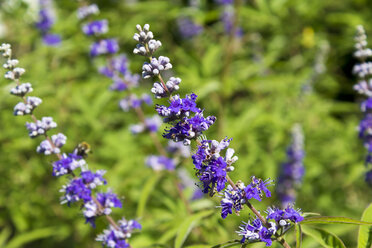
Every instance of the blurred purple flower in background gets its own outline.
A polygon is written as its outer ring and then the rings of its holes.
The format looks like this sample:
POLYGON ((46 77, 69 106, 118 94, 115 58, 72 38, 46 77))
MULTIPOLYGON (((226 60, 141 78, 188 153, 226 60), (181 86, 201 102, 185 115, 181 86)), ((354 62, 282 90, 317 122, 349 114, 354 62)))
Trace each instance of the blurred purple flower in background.
POLYGON ((35 24, 36 28, 39 29, 40 32, 42 36, 43 43, 49 46, 55 46, 60 44, 61 40, 60 36, 56 34, 53 34, 50 32, 55 22, 56 17, 55 16, 54 10, 52 4, 52 0, 40 0, 39 3, 40 9, 38 15, 38 19, 35 24))

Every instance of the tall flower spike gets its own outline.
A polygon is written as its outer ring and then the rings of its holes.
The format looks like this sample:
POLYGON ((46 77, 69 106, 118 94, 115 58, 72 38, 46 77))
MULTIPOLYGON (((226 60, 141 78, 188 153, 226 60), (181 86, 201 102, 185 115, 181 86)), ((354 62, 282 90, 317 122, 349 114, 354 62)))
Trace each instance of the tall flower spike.
MULTIPOLYGON (((113 207, 121 209, 122 205, 118 197, 110 191, 106 193, 97 193, 97 187, 108 183, 103 177, 105 170, 90 171, 85 161, 76 150, 68 155, 61 153, 61 148, 66 142, 67 137, 60 133, 51 136, 47 133, 58 125, 51 117, 43 117, 39 121, 33 113, 33 111, 41 102, 41 98, 26 96, 26 94, 32 91, 32 85, 29 83, 21 83, 20 78, 25 71, 23 68, 15 67, 19 62, 11 58, 12 54, 11 46, 8 44, 1 44, 0 51, 7 60, 3 67, 9 71, 6 74, 8 78, 16 83, 16 87, 13 88, 10 93, 21 98, 22 101, 15 106, 14 111, 15 116, 30 114, 33 122, 27 122, 26 127, 31 138, 41 135, 46 137, 37 148, 37 152, 46 155, 55 154, 58 160, 52 164, 53 176, 59 177, 64 175, 68 176, 70 180, 68 184, 62 187, 61 191, 63 195, 61 199, 61 203, 67 203, 69 206, 76 202, 82 203, 82 211, 87 223, 90 223, 94 228, 95 224, 95 219, 99 216, 105 216, 110 224, 110 228, 117 236, 118 242, 114 244, 125 244, 125 246, 115 246, 118 247, 129 247, 128 240, 133 230, 142 228, 135 220, 127 221, 124 219, 116 223, 110 216, 113 207), (76 172, 80 168, 80 175, 76 172)), ((112 240, 103 239, 103 244, 112 247, 112 240)), ((147 98, 143 100, 149 102, 147 98)))
MULTIPOLYGON (((353 55, 361 62, 357 64, 353 67, 353 72, 358 78, 358 84, 354 85, 354 89, 360 94, 364 95, 367 99, 361 103, 361 110, 364 114, 364 119, 361 120, 359 126, 359 136, 363 141, 364 145, 367 149, 366 166, 370 165, 372 162, 372 95, 372 63, 367 61, 372 55, 372 50, 367 47, 367 37, 363 27, 361 25, 357 27, 357 33, 355 37, 356 44, 355 45, 356 50, 353 55)), ((366 182, 372 187, 372 168, 369 168, 365 178, 366 182)))
POLYGON ((145 24, 143 28, 139 25, 136 26, 136 27, 138 31, 139 32, 134 34, 133 39, 137 41, 139 44, 138 43, 135 49, 134 47, 133 53, 136 54, 144 56, 150 56, 162 45, 160 41, 153 39, 154 38, 153 33, 148 29, 150 28, 149 24, 145 24))
POLYGON ((60 36, 56 34, 52 34, 50 31, 55 22, 55 15, 52 4, 52 0, 39 0, 39 4, 40 8, 39 13, 39 18, 37 22, 35 24, 36 26, 39 30, 43 37, 43 41, 46 45, 50 46, 54 46, 58 45, 61 41, 61 40, 60 36))
MULTIPOLYGON (((225 189, 226 183, 230 184, 222 196, 221 205, 221 217, 224 218, 234 210, 237 214, 241 209, 244 202, 257 217, 252 224, 248 223, 242 226, 238 234, 243 236, 242 243, 248 240, 265 242, 269 247, 272 243, 272 241, 280 237, 282 246, 289 248, 289 246, 281 236, 282 232, 278 235, 278 229, 275 222, 267 220, 258 212, 248 200, 254 198, 260 201, 264 195, 269 198, 271 194, 267 187, 273 182, 268 179, 264 181, 252 176, 252 181, 246 188, 242 182, 235 183, 229 178, 228 173, 234 170, 232 164, 238 160, 238 156, 234 156, 234 149, 228 148, 230 144, 231 139, 226 138, 219 142, 215 140, 208 140, 203 133, 215 122, 216 118, 212 115, 204 119, 203 110, 197 107, 196 102, 197 95, 193 93, 182 98, 178 95, 172 96, 167 88, 161 75, 162 71, 158 68, 159 64, 158 60, 154 66, 152 63, 154 58, 149 55, 150 63, 143 64, 143 77, 157 77, 160 82, 156 82, 152 90, 156 98, 169 97, 169 106, 161 105, 157 105, 156 109, 159 115, 164 117, 164 122, 170 125, 162 136, 176 142, 183 141, 183 145, 190 145, 192 140, 196 140, 197 144, 197 151, 192 155, 193 163, 195 166, 196 174, 200 180, 203 193, 209 193, 212 197, 216 192, 221 192, 225 189), (226 150, 225 156, 221 155, 222 150, 226 150)), ((146 48, 149 40, 153 38, 153 34, 149 29, 149 25, 146 24, 143 29, 137 24, 137 29, 140 33, 134 34, 134 39, 139 42, 138 46, 146 48)), ((294 221, 300 221, 299 218, 294 221)))
POLYGON ((282 207, 286 207, 287 205, 291 203, 293 204, 296 198, 296 192, 301 185, 305 170, 303 163, 304 154, 304 139, 302 129, 299 124, 295 124, 292 129, 292 141, 291 145, 287 148, 287 161, 282 164, 278 181, 276 189, 278 196, 281 202, 282 207))

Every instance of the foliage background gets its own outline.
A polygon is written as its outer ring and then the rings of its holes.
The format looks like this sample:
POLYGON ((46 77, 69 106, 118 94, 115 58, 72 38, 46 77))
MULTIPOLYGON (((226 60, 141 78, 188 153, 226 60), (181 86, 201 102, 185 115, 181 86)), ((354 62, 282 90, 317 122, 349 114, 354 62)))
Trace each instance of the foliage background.
MULTIPOLYGON (((130 55, 135 43, 132 39, 136 24, 151 23, 152 30, 163 46, 158 54, 170 57, 174 68, 172 73, 182 78, 181 93, 195 92, 200 96, 199 103, 205 111, 218 117, 217 124, 207 134, 209 138, 218 139, 228 136, 234 138, 232 145, 240 158, 232 175, 233 180, 243 179, 246 183, 252 175, 276 179, 281 164, 285 159, 285 150, 290 141, 290 127, 297 122, 303 124, 306 140, 305 177, 296 205, 306 212, 315 212, 327 215, 359 218, 370 201, 371 190, 364 182, 364 160, 365 150, 357 137, 356 127, 361 116, 357 103, 359 99, 351 89, 356 80, 351 74, 353 63, 353 37, 356 25, 363 23, 368 34, 372 35, 371 19, 372 9, 367 0, 318 0, 306 1, 284 0, 246 0, 240 10, 240 23, 245 35, 237 42, 229 72, 222 74, 229 41, 219 20, 221 9, 211 1, 201 1, 200 8, 191 8, 186 1, 106 1, 96 1, 101 10, 100 18, 108 18, 110 25, 109 37, 118 37, 122 51, 130 57, 132 71, 139 73, 143 59, 130 55), (181 15, 190 16, 205 28, 202 34, 190 40, 181 40, 175 21, 181 15), (325 62, 327 72, 314 78, 314 63, 323 46, 328 46, 329 52, 325 62), (302 95, 301 89, 312 78, 315 85, 313 93, 302 95)), ((68 136, 67 150, 73 149, 78 142, 87 141, 94 149, 88 160, 90 168, 106 168, 110 187, 120 195, 125 196, 123 209, 115 212, 115 216, 137 217, 139 203, 144 196, 144 186, 157 176, 143 164, 145 156, 156 151, 146 135, 132 136, 127 125, 138 122, 134 114, 121 112, 116 104, 123 95, 107 90, 110 82, 96 72, 95 68, 100 61, 91 61, 88 54, 91 40, 83 36, 76 15, 77 1, 54 1, 58 18, 54 31, 64 36, 62 45, 55 48, 43 45, 33 23, 36 17, 35 1, 1 0, 0 4, 1 42, 12 43, 17 57, 27 72, 23 78, 34 85, 34 94, 42 98, 44 103, 37 109, 37 116, 52 115, 59 125, 58 130, 68 136)), ((24 124, 27 117, 13 118, 12 109, 17 100, 8 93, 11 87, 5 79, 1 81, 0 114, 0 247, 101 247, 93 238, 106 224, 100 219, 96 231, 84 223, 78 207, 69 208, 59 204, 59 190, 65 179, 57 180, 51 176, 51 158, 37 155, 34 150, 41 140, 28 138, 24 124)), ((154 247, 153 243, 164 244, 158 247, 173 247, 175 237, 187 214, 172 185, 168 174, 162 174, 156 182, 140 218, 144 230, 131 239, 133 247, 154 247)), ((241 220, 247 221, 249 210, 244 210, 240 216, 231 216, 224 220, 219 217, 218 199, 204 199, 191 203, 196 212, 212 210, 212 214, 197 223, 200 228, 186 239, 185 247, 202 243, 207 247, 237 238, 235 231, 241 220)), ((357 228, 353 226, 331 226, 331 230, 341 236, 347 246, 355 247, 357 228)), ((275 196, 256 204, 259 210, 279 202, 275 196)), ((186 160, 182 165, 193 173, 191 160, 186 160)), ((318 247, 310 240, 305 238, 304 247, 318 247)), ((143 81, 143 91, 151 89, 151 81, 143 81)), ((146 108, 149 114, 154 112, 152 108, 146 108)))

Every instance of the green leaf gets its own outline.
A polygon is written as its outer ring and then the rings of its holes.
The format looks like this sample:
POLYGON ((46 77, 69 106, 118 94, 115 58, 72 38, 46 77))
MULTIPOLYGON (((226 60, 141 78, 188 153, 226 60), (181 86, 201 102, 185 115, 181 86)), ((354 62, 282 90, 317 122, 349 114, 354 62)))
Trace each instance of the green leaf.
POLYGON ((311 217, 305 218, 302 222, 301 220, 301 225, 318 224, 345 224, 364 225, 372 225, 372 222, 363 221, 357 220, 351 218, 343 217, 334 217, 324 216, 320 216, 318 217, 311 217))
POLYGON ((306 235, 310 236, 314 239, 322 246, 328 248, 347 248, 344 244, 341 239, 334 234, 323 229, 317 228, 311 228, 307 226, 302 226, 302 230, 306 235))
POLYGON ((144 212, 148 198, 149 198, 150 194, 155 187, 155 185, 160 178, 160 174, 158 173, 154 174, 156 175, 150 177, 145 184, 139 201, 137 211, 137 215, 135 216, 142 217, 144 214, 144 212))
POLYGON ((206 210, 192 215, 184 220, 179 229, 175 240, 175 248, 181 248, 187 237, 191 231, 195 226, 199 220, 213 213, 215 211, 211 210, 206 210))
POLYGON ((0 234, 0 247, 3 247, 5 243, 10 236, 11 232, 9 228, 5 227, 5 229, 4 227, 0 234))
POLYGON ((300 224, 296 224, 295 226, 296 236, 296 248, 301 248, 302 242, 302 229, 300 224))
MULTIPOLYGON (((359 228, 358 241, 358 248, 368 248, 372 247, 372 227, 370 226, 362 226, 359 228)), ((361 220, 364 221, 372 221, 372 204, 370 204, 365 210, 363 213, 361 220)))
POLYGON ((25 247, 25 244, 35 241, 35 240, 45 238, 56 234, 56 228, 40 228, 42 229, 37 229, 29 232, 20 234, 13 238, 4 248, 12 248, 25 247))

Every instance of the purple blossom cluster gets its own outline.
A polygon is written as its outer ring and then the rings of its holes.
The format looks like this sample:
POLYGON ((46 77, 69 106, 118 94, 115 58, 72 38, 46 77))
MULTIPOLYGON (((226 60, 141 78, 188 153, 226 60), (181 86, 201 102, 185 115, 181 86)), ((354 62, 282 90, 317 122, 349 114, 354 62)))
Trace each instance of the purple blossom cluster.
POLYGON ((171 95, 174 91, 179 89, 179 85, 181 81, 179 78, 170 78, 166 84, 161 76, 161 72, 172 68, 169 58, 164 56, 153 57, 153 53, 161 46, 161 42, 154 39, 153 33, 149 30, 150 26, 146 24, 142 27, 139 25, 136 26, 138 33, 135 33, 133 37, 138 43, 133 51, 136 54, 149 57, 151 62, 145 62, 142 67, 142 78, 158 77, 159 82, 155 82, 152 91, 157 99, 169 97, 169 106, 161 105, 157 105, 156 109, 160 116, 164 117, 165 122, 172 125, 167 129, 166 128, 163 137, 178 142, 182 142, 186 145, 188 145, 210 127, 215 122, 216 118, 213 116, 204 117, 203 112, 197 107, 195 102, 197 97, 196 94, 187 95, 184 99, 177 95, 173 96, 171 95))
POLYGON ((203 32, 203 28, 202 26, 195 23, 191 18, 187 17, 180 17, 177 19, 177 23, 178 29, 180 34, 183 39, 190 39, 198 35, 202 32, 203 32))
MULTIPOLYGON (((359 128, 359 137, 363 142, 368 154, 366 157, 366 167, 372 163, 372 93, 372 77, 371 79, 372 71, 372 63, 367 61, 372 55, 372 50, 367 47, 367 37, 364 30, 363 26, 357 26, 357 34, 355 38, 356 43, 354 55, 360 62, 353 67, 353 72, 358 78, 358 83, 354 87, 355 90, 366 98, 361 104, 361 110, 364 114, 364 118, 360 121, 359 128)), ((372 187, 372 170, 370 167, 366 174, 365 181, 372 187)))
MULTIPOLYGON (((130 93, 119 102, 119 107, 126 112, 133 109, 139 114, 141 115, 141 122, 130 126, 130 130, 134 135, 145 131, 156 132, 161 124, 158 117, 144 117, 141 109, 143 104, 152 105, 152 98, 147 94, 139 96, 132 92, 132 89, 138 87, 140 78, 140 75, 136 74, 132 74, 129 68, 129 61, 125 54, 114 55, 120 50, 117 40, 113 38, 108 39, 100 39, 91 45, 90 53, 92 57, 103 55, 107 56, 107 61, 105 65, 99 67, 99 73, 112 80, 112 84, 110 86, 110 90, 117 91, 127 91, 130 93)), ((83 24, 82 29, 85 35, 90 36, 98 36, 107 33, 109 29, 107 20, 94 20, 87 23, 83 24)), ((78 11, 78 18, 82 20, 89 16, 98 14, 99 10, 97 5, 93 4, 91 5, 81 7, 78 11)))
POLYGON ((196 174, 201 182, 202 184, 202 190, 205 194, 209 192, 212 196, 216 190, 219 192, 223 190, 227 181, 226 176, 228 172, 234 170, 232 164, 238 160, 238 156, 234 156, 234 149, 228 147, 230 143, 231 139, 224 138, 221 142, 214 140, 202 140, 195 154, 192 155, 192 159, 196 170, 196 174), (220 152, 226 148, 225 157, 221 156, 220 152))
POLYGON ((124 219, 117 223, 109 216, 112 212, 112 208, 122 208, 122 204, 117 195, 110 190, 105 193, 96 191, 100 185, 106 185, 107 181, 103 177, 105 170, 90 171, 83 157, 79 153, 78 146, 71 154, 61 153, 61 149, 66 142, 67 138, 63 133, 54 134, 50 136, 49 131, 58 126, 52 117, 43 117, 39 121, 33 113, 33 112, 38 105, 42 102, 40 98, 28 96, 25 96, 32 91, 32 85, 29 83, 20 83, 20 77, 26 71, 22 68, 14 67, 18 64, 17 60, 12 59, 12 52, 10 44, 1 44, 0 51, 6 60, 4 67, 9 71, 5 74, 7 79, 11 79, 16 84, 15 88, 11 89, 10 93, 20 98, 21 102, 16 105, 14 109, 15 116, 26 115, 30 115, 33 121, 25 124, 31 139, 41 135, 45 138, 36 149, 37 152, 46 155, 55 154, 58 160, 52 163, 52 173, 54 177, 67 176, 70 181, 59 190, 62 192, 61 203, 65 203, 69 206, 77 202, 82 203, 82 211, 87 223, 95 227, 95 219, 100 216, 105 216, 110 223, 109 229, 105 230, 103 234, 98 236, 97 240, 103 241, 101 242, 109 247, 129 247, 128 240, 133 230, 142 228, 136 221, 127 221, 124 219), (80 173, 76 172, 80 169, 80 173))
POLYGON ((235 17, 234 0, 215 0, 215 2, 219 5, 221 5, 223 10, 222 11, 220 17, 220 19, 223 24, 225 33, 228 34, 232 34, 230 33, 235 32, 234 36, 239 37, 243 36, 243 31, 241 27, 234 27, 235 23, 235 17))
POLYGON ((129 94, 129 95, 122 99, 119 103, 120 108, 124 111, 127 112, 131 109, 141 108, 142 104, 152 105, 152 99, 148 94, 144 94, 139 98, 137 95, 133 94, 129 94))
MULTIPOLYGON (((150 26, 146 24, 142 27, 139 25, 136 26, 138 32, 133 37, 138 43, 133 52, 149 58, 149 62, 145 62, 142 68, 142 78, 156 77, 159 81, 155 82, 151 91, 157 99, 164 98, 168 98, 168 105, 156 105, 156 111, 170 127, 166 128, 163 137, 176 142, 183 142, 183 145, 188 146, 191 144, 191 140, 195 140, 197 144, 197 148, 195 152, 192 156, 193 163, 195 167, 196 175, 200 182, 200 187, 203 193, 209 193, 212 197, 216 192, 220 192, 222 198, 220 207, 221 209, 221 216, 224 220, 230 213, 239 213, 245 203, 256 215, 257 219, 252 224, 248 223, 242 226, 238 234, 243 236, 242 243, 246 241, 258 241, 265 242, 269 247, 272 241, 281 237, 290 225, 289 222, 296 223, 303 219, 299 212, 289 207, 285 210, 274 209, 266 219, 254 208, 250 202, 253 199, 261 201, 264 195, 271 198, 271 193, 267 187, 271 185, 273 181, 269 179, 265 180, 259 179, 253 176, 251 183, 246 186, 239 180, 236 184, 229 178, 228 173, 234 170, 233 164, 238 160, 238 156, 234 156, 235 150, 229 147, 231 139, 225 138, 219 142, 215 140, 209 140, 202 134, 215 122, 216 118, 212 116, 204 118, 202 109, 198 107, 196 103, 197 95, 194 93, 187 95, 183 98, 178 94, 173 95, 174 91, 179 89, 180 79, 172 78, 166 83, 162 76, 162 71, 172 68, 169 58, 161 56, 158 59, 153 56, 154 50, 149 48, 150 42, 160 44, 162 43, 154 39, 154 35, 150 30, 150 26), (281 228, 281 232, 277 231, 281 228)), ((158 158, 154 157, 153 160, 159 164, 158 158)))
POLYGON ((61 40, 60 36, 56 34, 51 33, 50 31, 52 28, 55 22, 55 14, 52 5, 52 0, 39 0, 39 4, 40 8, 38 15, 38 19, 35 24, 36 28, 39 29, 40 33, 41 33, 44 44, 51 46, 55 46, 59 44, 60 44, 61 40))
POLYGON ((151 155, 146 158, 146 165, 151 168, 155 171, 165 170, 172 171, 174 170, 176 165, 174 160, 164 156, 159 156, 151 155))
POLYGON ((276 208, 268 208, 266 212, 267 213, 266 220, 266 224, 264 224, 260 218, 257 218, 252 221, 245 222, 240 226, 240 230, 236 232, 241 236, 242 236, 241 243, 248 241, 249 242, 261 241, 266 243, 266 246, 272 246, 272 239, 276 237, 274 235, 280 231, 285 232, 291 225, 291 223, 298 223, 304 219, 301 215, 300 210, 296 210, 289 206, 283 210, 276 208))
POLYGON ((135 124, 130 126, 130 129, 133 134, 137 134, 142 133, 147 130, 150 132, 156 133, 159 129, 162 124, 162 120, 161 119, 158 115, 154 115, 154 116, 146 118, 144 122, 139 122, 141 123, 135 124))
POLYGON ((301 126, 297 124, 292 127, 292 141, 291 145, 287 148, 287 161, 282 164, 276 188, 277 193, 283 207, 285 207, 289 204, 293 204, 296 198, 296 192, 301 185, 303 176, 305 172, 305 168, 303 162, 305 154, 304 149, 304 139, 301 126))
POLYGON ((235 214, 239 212, 247 201, 254 199, 261 201, 265 193, 266 197, 271 197, 271 193, 266 186, 270 186, 273 180, 268 179, 264 181, 253 176, 250 185, 245 186, 243 182, 238 182, 235 188, 230 185, 229 184, 222 195, 221 206, 220 204, 221 210, 221 216, 224 220, 228 214, 232 214, 234 209, 235 214))
POLYGON ((133 220, 129 220, 129 221, 123 218, 124 219, 122 219, 118 221, 118 225, 119 226, 115 227, 111 225, 108 229, 104 230, 103 234, 99 235, 96 240, 102 242, 103 246, 109 247, 120 248, 128 248, 131 246, 127 243, 127 239, 129 239, 130 238, 132 234, 136 229, 139 230, 142 228, 141 226, 137 221, 133 220))

